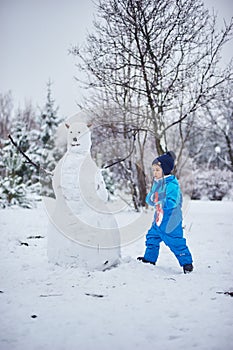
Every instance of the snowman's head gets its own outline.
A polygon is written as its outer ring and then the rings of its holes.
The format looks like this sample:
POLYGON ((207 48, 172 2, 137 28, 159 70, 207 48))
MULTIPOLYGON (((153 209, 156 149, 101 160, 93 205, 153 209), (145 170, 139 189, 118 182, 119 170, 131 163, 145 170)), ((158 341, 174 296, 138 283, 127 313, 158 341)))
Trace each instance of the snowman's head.
POLYGON ((90 125, 86 125, 85 123, 79 122, 74 122, 76 123, 69 124, 65 124, 67 129, 68 129, 67 140, 67 145, 68 151, 83 154, 88 153, 90 152, 91 144, 91 137, 90 128, 89 130, 90 125))

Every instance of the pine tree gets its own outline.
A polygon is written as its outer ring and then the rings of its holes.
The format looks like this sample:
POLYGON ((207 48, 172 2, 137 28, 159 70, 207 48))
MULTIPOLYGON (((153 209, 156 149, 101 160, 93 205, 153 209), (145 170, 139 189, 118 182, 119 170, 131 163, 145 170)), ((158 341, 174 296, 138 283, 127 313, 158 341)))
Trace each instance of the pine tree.
POLYGON ((52 85, 51 81, 50 80, 47 84, 47 98, 46 103, 43 109, 42 108, 40 119, 41 117, 41 141, 42 147, 46 149, 46 150, 50 150, 54 148, 54 135, 58 126, 60 121, 58 115, 58 107, 55 107, 55 101, 52 97, 51 85, 52 85))
MULTIPOLYGON (((58 115, 58 107, 55 107, 55 101, 52 97, 51 82, 50 80, 47 84, 47 99, 45 105, 42 109, 39 117, 40 123, 40 135, 38 140, 39 150, 37 153, 40 157, 40 165, 47 170, 49 171, 53 171, 58 161, 62 156, 60 150, 56 147, 55 142, 55 136, 57 128, 62 119, 58 115)), ((42 186, 42 190, 41 194, 47 196, 54 196, 52 188, 52 184, 51 179, 48 175, 40 174, 40 182, 42 186)))

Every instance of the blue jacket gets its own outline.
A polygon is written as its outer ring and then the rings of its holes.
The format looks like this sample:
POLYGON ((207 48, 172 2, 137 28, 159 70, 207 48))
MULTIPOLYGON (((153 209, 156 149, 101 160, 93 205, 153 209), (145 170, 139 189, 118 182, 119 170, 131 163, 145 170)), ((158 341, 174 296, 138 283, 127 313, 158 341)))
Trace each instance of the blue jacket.
MULTIPOLYGON (((165 233, 170 233, 175 230, 178 225, 182 223, 182 209, 181 211, 182 203, 182 195, 178 181, 174 175, 169 175, 169 176, 158 180, 158 181, 154 180, 151 190, 148 194, 146 198, 146 203, 156 208, 161 207, 163 211, 163 218, 161 223, 158 227, 159 230, 165 233)), ((155 220, 157 213, 157 209, 155 215, 155 220)), ((156 224, 156 219, 155 223, 156 224)))

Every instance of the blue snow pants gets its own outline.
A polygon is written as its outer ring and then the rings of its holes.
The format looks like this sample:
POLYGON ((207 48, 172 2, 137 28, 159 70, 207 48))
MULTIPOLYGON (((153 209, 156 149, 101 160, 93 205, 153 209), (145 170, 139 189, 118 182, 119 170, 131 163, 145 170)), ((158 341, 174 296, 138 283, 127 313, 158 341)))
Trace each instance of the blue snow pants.
POLYGON ((164 232, 156 225, 154 221, 146 236, 146 250, 144 256, 145 260, 152 262, 156 262, 159 254, 160 243, 163 241, 170 249, 175 255, 181 267, 182 266, 192 263, 192 257, 190 252, 186 244, 186 240, 183 236, 182 222, 179 223, 174 230, 168 233, 164 232))

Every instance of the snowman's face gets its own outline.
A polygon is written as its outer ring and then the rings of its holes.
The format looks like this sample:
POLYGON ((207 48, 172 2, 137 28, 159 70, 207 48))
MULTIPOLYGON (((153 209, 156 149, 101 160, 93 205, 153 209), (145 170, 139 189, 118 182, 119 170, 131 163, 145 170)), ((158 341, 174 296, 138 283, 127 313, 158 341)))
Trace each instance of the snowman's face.
POLYGON ((90 151, 91 143, 90 131, 88 127, 85 123, 74 123, 70 125, 65 124, 68 129, 67 142, 68 150, 70 150, 73 152, 81 153, 85 153, 90 151))

